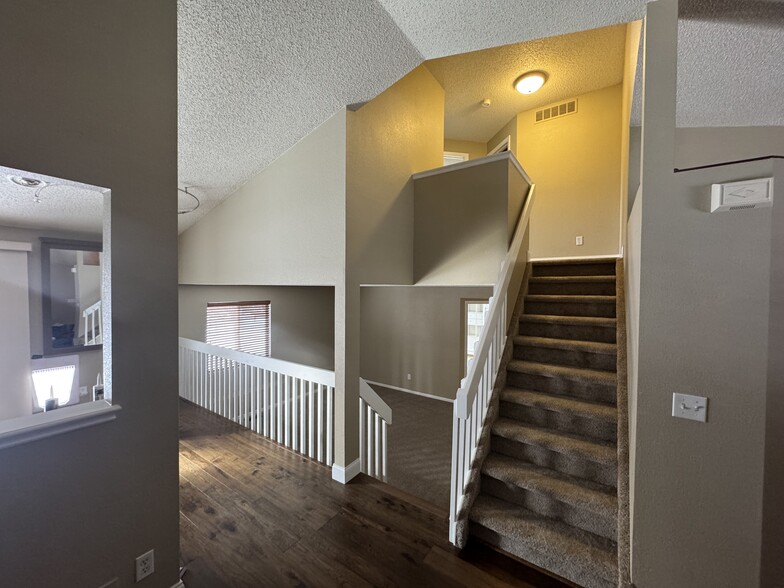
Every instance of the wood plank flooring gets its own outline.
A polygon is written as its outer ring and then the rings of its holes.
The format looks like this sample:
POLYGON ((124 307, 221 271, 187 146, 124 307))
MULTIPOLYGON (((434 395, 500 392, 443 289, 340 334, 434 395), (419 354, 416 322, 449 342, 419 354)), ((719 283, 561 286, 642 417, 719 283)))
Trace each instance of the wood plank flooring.
POLYGON ((184 579, 187 588, 328 587, 340 586, 375 587, 477 587, 562 588, 566 585, 480 545, 472 545, 458 554, 449 543, 446 511, 363 475, 345 486, 331 481, 330 470, 186 401, 180 403, 180 505, 181 559, 186 568, 184 579))

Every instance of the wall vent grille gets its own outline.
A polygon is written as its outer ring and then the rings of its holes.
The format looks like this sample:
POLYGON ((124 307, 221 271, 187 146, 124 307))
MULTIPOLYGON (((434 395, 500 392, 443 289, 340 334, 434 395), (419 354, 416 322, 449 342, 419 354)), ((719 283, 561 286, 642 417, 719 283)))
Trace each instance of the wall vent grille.
POLYGON ((728 209, 731 211, 738 210, 745 210, 752 209, 756 207, 756 204, 750 204, 748 205, 744 205, 732 206, 728 209))
POLYGON ((577 113, 577 99, 573 99, 566 102, 544 108, 535 112, 535 123, 540 123, 565 116, 577 113))

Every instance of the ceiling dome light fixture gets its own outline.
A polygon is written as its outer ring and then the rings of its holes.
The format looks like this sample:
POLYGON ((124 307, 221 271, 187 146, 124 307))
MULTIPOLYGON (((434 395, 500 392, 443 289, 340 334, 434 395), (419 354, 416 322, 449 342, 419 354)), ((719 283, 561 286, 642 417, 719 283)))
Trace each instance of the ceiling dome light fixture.
POLYGON ((544 85, 547 80, 547 74, 542 71, 532 71, 524 74, 517 78, 514 83, 514 86, 517 91, 525 95, 532 94, 540 89, 544 85))

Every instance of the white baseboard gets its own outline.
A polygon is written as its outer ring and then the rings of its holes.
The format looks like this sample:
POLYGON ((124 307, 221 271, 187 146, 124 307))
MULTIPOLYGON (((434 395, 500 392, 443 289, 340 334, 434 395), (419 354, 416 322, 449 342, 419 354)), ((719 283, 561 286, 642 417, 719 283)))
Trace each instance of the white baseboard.
POLYGON ((446 398, 426 393, 404 388, 391 385, 366 379, 365 381, 369 384, 391 389, 402 392, 416 395, 424 397, 435 400, 443 401, 445 402, 452 403, 455 401, 452 399, 446 398))
POLYGON ((175 584, 170 588, 186 588, 185 585, 182 580, 180 580, 175 584))
POLYGON ((561 257, 554 257, 532 258, 529 260, 532 262, 565 261, 595 260, 615 260, 623 256, 617 254, 612 255, 596 256, 583 256, 561 257))
POLYGON ((361 462, 359 457, 345 468, 333 463, 332 470, 332 479, 342 484, 346 484, 360 473, 361 473, 361 462))

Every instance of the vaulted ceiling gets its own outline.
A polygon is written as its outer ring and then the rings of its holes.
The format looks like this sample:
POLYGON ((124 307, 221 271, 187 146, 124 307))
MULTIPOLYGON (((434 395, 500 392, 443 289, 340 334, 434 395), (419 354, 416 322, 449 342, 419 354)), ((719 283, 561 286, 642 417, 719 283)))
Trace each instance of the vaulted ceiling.
MULTIPOLYGON (((202 203, 197 211, 180 216, 180 230, 186 229, 257 173, 341 108, 371 99, 424 60, 597 28, 638 19, 644 15, 646 0, 492 0, 340 0, 179 0, 179 186, 190 186, 202 203)), ((679 40, 678 125, 683 126, 721 126, 784 125, 784 110, 780 105, 784 89, 784 3, 771 0, 682 0, 679 40)))

